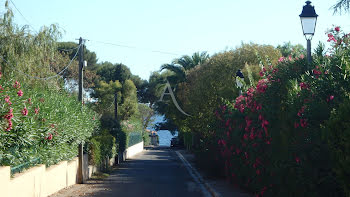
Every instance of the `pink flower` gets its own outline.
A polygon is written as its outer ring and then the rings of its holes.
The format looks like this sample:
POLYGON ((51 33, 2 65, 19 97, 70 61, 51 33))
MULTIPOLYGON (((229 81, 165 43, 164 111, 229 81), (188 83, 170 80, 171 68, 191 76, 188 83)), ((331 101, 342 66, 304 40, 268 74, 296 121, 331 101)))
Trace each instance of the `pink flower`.
POLYGON ((17 94, 19 97, 23 96, 23 91, 21 90, 20 89, 17 93, 17 94))
POLYGON ((304 128, 307 127, 308 123, 307 125, 307 120, 305 119, 300 119, 300 126, 304 128))
POLYGON ((23 116, 27 116, 28 115, 28 111, 26 107, 21 111, 21 112, 23 116))
POLYGON ((6 103, 9 103, 10 101, 10 96, 5 96, 4 100, 5 100, 6 103))
POLYGON ((334 98, 334 96, 332 95, 328 97, 330 98, 327 99, 327 102, 332 101, 334 98))
POLYGON ((261 80, 259 80, 258 85, 257 83, 256 89, 258 93, 264 93, 266 91, 267 87, 268 87, 266 83, 267 83, 267 81, 263 79, 261 80))
POLYGON ((280 57, 278 61, 279 62, 281 62, 285 60, 285 58, 284 57, 280 57))
POLYGON ((248 140, 248 135, 245 133, 243 137, 244 137, 245 140, 248 140))
POLYGON ((237 148, 236 151, 237 154, 240 154, 241 150, 237 148))
POLYGON ((336 26, 334 30, 337 32, 341 31, 340 30, 340 27, 338 25, 337 28, 336 26))
POLYGON ((327 42, 328 42, 332 41, 337 42, 337 41, 334 36, 330 33, 328 35, 329 40, 328 38, 327 42))
POLYGON ((294 125, 295 128, 298 128, 299 127, 299 123, 295 122, 294 125))
POLYGON ((304 59, 305 56, 302 54, 300 56, 301 59, 304 59))
POLYGON ((50 133, 49 132, 48 137, 44 138, 46 139, 49 140, 52 140, 52 134, 50 133))
POLYGON ((38 115, 40 108, 39 110, 39 106, 37 109, 36 107, 34 111, 36 115, 37 113, 38 115))
POLYGON ((260 169, 256 170, 256 174, 259 175, 260 175, 260 170, 258 170, 260 169))
POLYGON ((261 77, 265 75, 264 74, 263 71, 260 71, 259 74, 261 77))
POLYGON ((6 131, 10 131, 11 130, 13 125, 11 120, 8 120, 8 128, 7 126, 6 131))
POLYGON ((295 157, 295 160, 298 164, 300 162, 300 158, 299 157, 295 157))
POLYGON ((19 89, 21 85, 20 84, 18 81, 15 81, 15 84, 12 86, 16 89, 19 89))
POLYGON ((308 89, 309 87, 309 85, 303 82, 302 82, 299 84, 301 89, 308 89))

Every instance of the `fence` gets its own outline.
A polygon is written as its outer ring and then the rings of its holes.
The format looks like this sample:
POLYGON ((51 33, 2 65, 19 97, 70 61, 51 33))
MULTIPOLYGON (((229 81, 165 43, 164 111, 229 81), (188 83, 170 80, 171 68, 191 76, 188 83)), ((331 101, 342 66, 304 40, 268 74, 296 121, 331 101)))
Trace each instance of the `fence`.
POLYGON ((29 168, 33 166, 35 166, 35 165, 40 163, 40 158, 36 158, 34 159, 19 165, 12 167, 11 168, 11 175, 15 175, 13 174, 21 172, 25 169, 29 168))
POLYGON ((129 135, 128 142, 128 146, 126 147, 130 147, 143 141, 142 136, 142 132, 135 131, 137 132, 130 132, 129 135))

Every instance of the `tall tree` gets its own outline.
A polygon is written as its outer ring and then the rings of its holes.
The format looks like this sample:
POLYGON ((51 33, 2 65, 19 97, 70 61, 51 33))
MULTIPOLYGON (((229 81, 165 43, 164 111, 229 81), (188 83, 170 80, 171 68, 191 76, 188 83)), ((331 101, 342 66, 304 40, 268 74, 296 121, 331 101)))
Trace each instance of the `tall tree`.
POLYGON ((185 81, 186 80, 186 76, 189 70, 204 63, 209 59, 209 55, 205 52, 196 52, 191 56, 185 55, 180 58, 176 59, 170 64, 164 64, 161 66, 161 70, 168 70, 174 72, 174 75, 169 76, 168 78, 169 82, 176 85, 177 84, 185 81))

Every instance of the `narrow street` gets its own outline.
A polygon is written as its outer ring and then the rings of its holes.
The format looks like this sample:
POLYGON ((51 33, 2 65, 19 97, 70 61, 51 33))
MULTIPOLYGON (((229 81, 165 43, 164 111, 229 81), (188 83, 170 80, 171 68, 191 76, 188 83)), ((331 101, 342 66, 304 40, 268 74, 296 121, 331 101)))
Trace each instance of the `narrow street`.
POLYGON ((194 181, 185 168, 175 152, 169 149, 156 149, 148 149, 138 155, 133 159, 121 164, 119 169, 114 172, 108 179, 106 179, 103 185, 108 190, 100 191, 90 196, 100 197, 105 196, 134 196, 166 197, 179 196, 183 197, 187 196, 192 197, 199 196, 203 196, 199 187, 194 181))
POLYGON ((148 148, 133 158, 124 162, 119 165, 118 169, 114 170, 109 177, 100 181, 89 181, 81 187, 79 192, 68 189, 69 190, 59 192, 53 196, 57 197, 80 196, 102 197, 111 196, 135 197, 139 196, 146 197, 185 197, 210 196, 209 193, 203 194, 201 188, 194 180, 191 176, 182 162, 177 155, 176 152, 168 148, 148 148), (84 189, 84 185, 89 185, 84 189))

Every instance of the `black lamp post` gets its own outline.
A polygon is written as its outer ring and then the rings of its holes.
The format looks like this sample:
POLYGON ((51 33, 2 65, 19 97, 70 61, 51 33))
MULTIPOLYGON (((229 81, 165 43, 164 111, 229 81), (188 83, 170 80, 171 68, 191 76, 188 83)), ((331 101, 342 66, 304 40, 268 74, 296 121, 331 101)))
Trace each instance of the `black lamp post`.
POLYGON ((315 11, 314 6, 312 6, 310 1, 306 1, 306 5, 304 6, 303 7, 302 13, 299 15, 301 20, 302 27, 304 35, 307 41, 307 59, 310 64, 312 62, 311 51, 311 40, 314 34, 316 25, 317 18, 318 16, 315 11))

